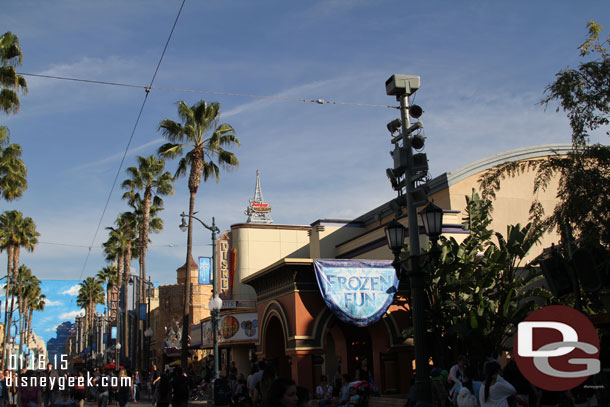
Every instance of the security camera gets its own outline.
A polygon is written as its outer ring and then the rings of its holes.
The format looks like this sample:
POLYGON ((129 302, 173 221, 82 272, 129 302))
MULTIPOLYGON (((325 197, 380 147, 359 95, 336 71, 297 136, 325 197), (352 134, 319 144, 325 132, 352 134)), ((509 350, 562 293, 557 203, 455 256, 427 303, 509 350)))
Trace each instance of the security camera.
POLYGON ((420 87, 420 76, 412 75, 393 74, 386 82, 386 91, 387 95, 393 95, 399 97, 405 95, 409 96, 417 91, 420 87))

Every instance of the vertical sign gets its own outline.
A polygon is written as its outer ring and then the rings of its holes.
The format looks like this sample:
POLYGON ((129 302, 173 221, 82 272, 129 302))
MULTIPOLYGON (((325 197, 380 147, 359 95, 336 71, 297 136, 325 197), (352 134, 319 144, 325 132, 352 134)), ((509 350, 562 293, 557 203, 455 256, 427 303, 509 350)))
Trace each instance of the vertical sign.
POLYGON ((144 321, 146 321, 147 317, 147 305, 146 303, 143 303, 139 304, 139 320, 144 321))
POLYGON ((109 292, 110 298, 110 317, 111 323, 116 323, 116 316, 118 311, 119 305, 119 289, 117 286, 113 286, 110 290, 109 292))
POLYGON ((117 328, 118 327, 114 326, 112 327, 111 328, 111 339, 116 339, 117 337, 117 328))
POLYGON ((211 257, 199 257, 198 268, 198 285, 209 285, 211 281, 211 257))
POLYGON ((225 230, 220 236, 217 243, 218 245, 217 249, 218 253, 218 276, 219 280, 218 283, 220 297, 224 299, 231 299, 230 286, 229 257, 230 243, 229 232, 225 230))

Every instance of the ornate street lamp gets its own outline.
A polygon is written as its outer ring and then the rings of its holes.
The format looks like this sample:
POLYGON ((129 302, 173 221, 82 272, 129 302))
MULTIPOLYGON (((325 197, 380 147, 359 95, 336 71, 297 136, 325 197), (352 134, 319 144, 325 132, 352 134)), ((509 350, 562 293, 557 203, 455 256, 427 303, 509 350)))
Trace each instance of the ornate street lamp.
POLYGON ((442 232, 443 209, 431 202, 423 208, 420 214, 423 225, 426 233, 432 242, 436 242, 442 232))
MULTIPOLYGON (((188 226, 185 220, 186 216, 196 220, 205 228, 212 232, 212 273, 213 279, 212 292, 213 298, 210 300, 209 307, 211 313, 213 325, 214 323, 214 314, 212 313, 213 307, 216 307, 216 318, 218 318, 218 314, 222 306, 222 301, 218 295, 218 284, 216 260, 216 237, 220 230, 215 224, 215 217, 212 218, 212 225, 209 226, 197 217, 188 215, 184 212, 180 215, 182 219, 179 227, 183 232, 187 230, 188 226)), ((217 338, 217 329, 214 329, 214 350, 215 372, 215 378, 219 378, 219 360, 217 338)), ((183 355, 182 359, 186 361, 186 338, 189 334, 188 329, 183 329, 183 346, 182 351, 183 355)), ((186 267, 189 267, 188 262, 186 267)), ((188 276, 188 271, 185 276, 188 276)))
POLYGON ((406 228, 394 218, 385 228, 385 232, 388 246, 394 255, 394 262, 391 264, 395 267, 398 278, 400 278, 400 270, 399 255, 403 247, 406 234, 406 228))

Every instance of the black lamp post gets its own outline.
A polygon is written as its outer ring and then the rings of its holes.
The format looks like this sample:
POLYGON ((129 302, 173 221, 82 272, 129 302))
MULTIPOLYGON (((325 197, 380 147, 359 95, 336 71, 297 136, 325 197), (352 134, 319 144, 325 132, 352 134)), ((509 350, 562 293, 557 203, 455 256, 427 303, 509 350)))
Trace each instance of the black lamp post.
POLYGON ((216 264, 216 237, 220 230, 215 224, 215 217, 212 218, 212 225, 209 226, 197 217, 188 215, 183 212, 180 216, 183 218, 179 226, 180 230, 185 231, 189 228, 184 218, 189 217, 198 221, 205 228, 212 232, 212 272, 213 280, 212 297, 209 303, 209 307, 211 314, 212 321, 214 329, 213 343, 214 349, 214 375, 215 379, 219 378, 219 357, 217 331, 217 326, 220 310, 222 307, 222 301, 218 295, 219 291, 216 264))
MULTIPOLYGON (((428 364, 428 355, 425 349, 425 326, 424 299, 425 269, 420 263, 419 245, 416 245, 417 252, 411 253, 410 260, 409 275, 411 292, 411 301, 415 339, 416 372, 417 400, 417 406, 430 406, 428 396, 431 392, 428 364)), ((420 213, 425 232, 433 243, 433 252, 442 230, 443 209, 430 202, 420 213)), ((399 258, 399 254, 403 247, 407 229, 395 219, 386 226, 385 230, 388 246, 395 257, 393 264, 396 270, 397 275, 400 279, 402 267, 399 258)), ((419 240, 418 227, 416 235, 409 233, 410 241, 419 240)), ((408 222, 411 224, 416 222, 408 222)))

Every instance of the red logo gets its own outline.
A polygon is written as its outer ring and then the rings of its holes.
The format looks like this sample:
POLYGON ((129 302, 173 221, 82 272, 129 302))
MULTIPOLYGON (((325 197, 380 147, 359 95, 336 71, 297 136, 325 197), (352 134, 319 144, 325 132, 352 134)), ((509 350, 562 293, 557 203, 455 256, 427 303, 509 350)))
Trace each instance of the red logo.
POLYGON ((574 388, 582 383, 591 375, 598 373, 601 367, 599 360, 599 339, 594 326, 587 317, 575 309, 564 306, 547 306, 533 312, 524 321, 519 324, 514 340, 514 356, 518 367, 527 380, 537 387, 552 391, 562 391, 574 388))

